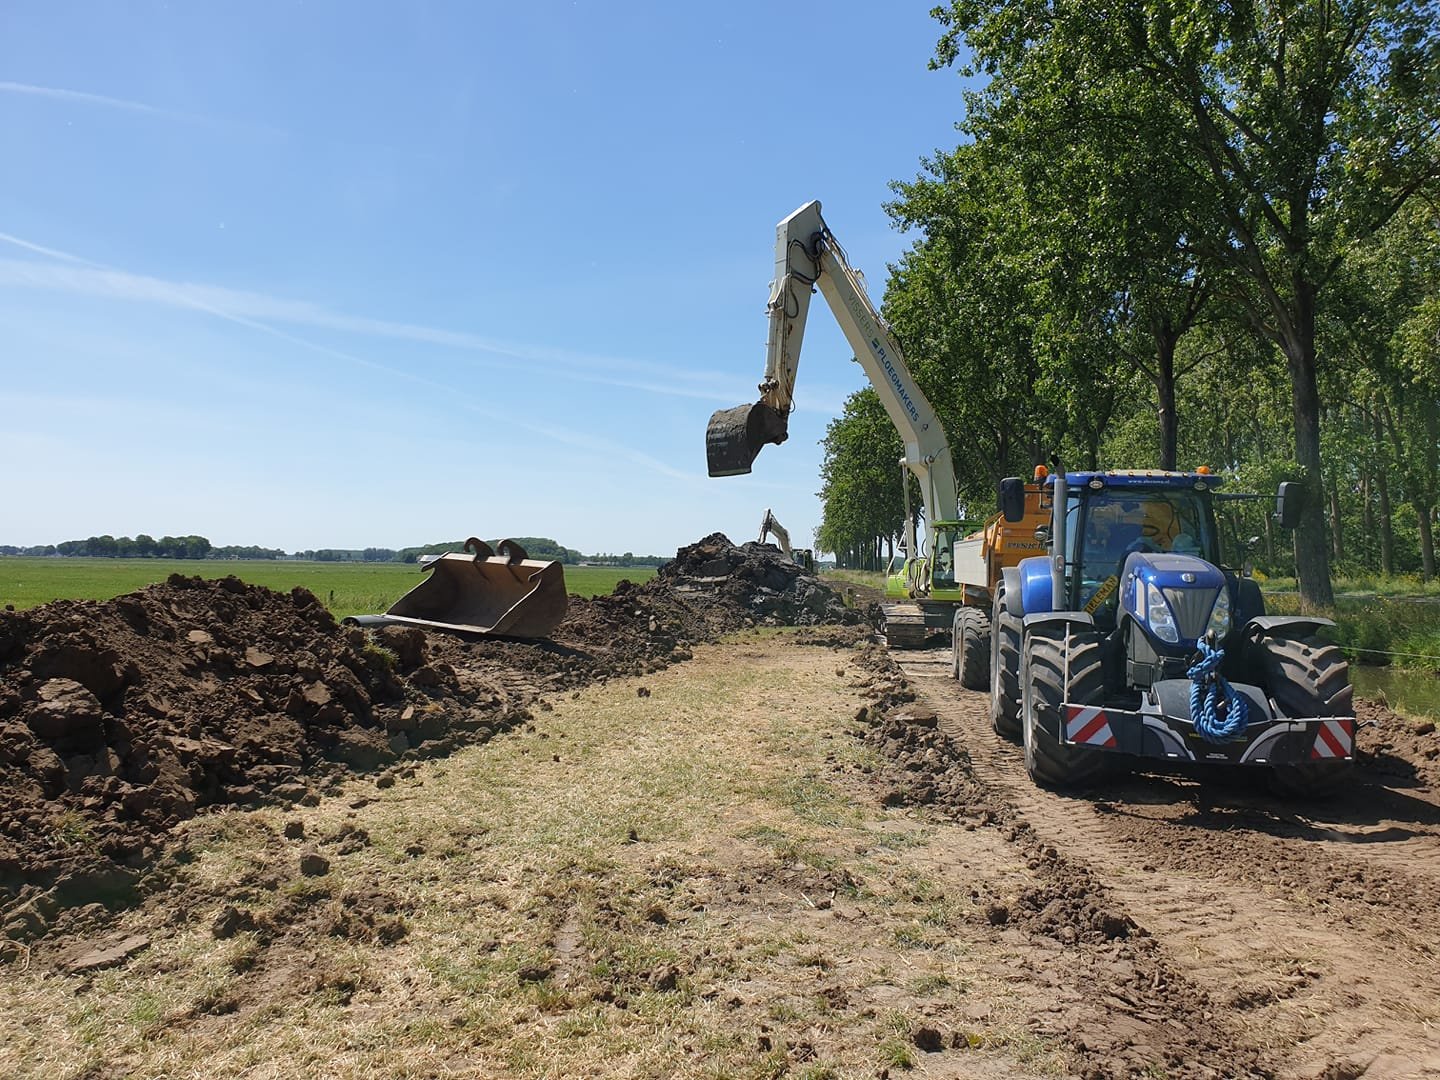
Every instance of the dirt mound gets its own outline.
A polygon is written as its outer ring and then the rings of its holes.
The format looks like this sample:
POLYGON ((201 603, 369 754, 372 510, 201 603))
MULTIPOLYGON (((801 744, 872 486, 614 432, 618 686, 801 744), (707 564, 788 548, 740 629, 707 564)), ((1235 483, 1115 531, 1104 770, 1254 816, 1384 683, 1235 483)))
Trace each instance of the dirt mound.
MULTIPOLYGON (((154 856, 157 836, 208 806, 315 799, 314 788, 348 770, 377 768, 403 757, 447 752, 459 737, 474 738, 528 717, 522 702, 499 686, 431 658, 425 634, 406 628, 342 629, 312 594, 300 588, 286 595, 229 578, 212 582, 175 575, 162 584, 105 603, 61 601, 23 613, 0 613, 0 901, 97 874, 100 886, 79 893, 104 892, 126 877, 115 868, 138 867, 154 856)), ((44 910, 15 924, 0 918, 7 937, 34 933, 44 921, 44 910)))
POLYGON ((750 542, 737 547, 721 533, 716 533, 678 551, 675 559, 661 566, 655 579, 647 586, 655 590, 671 590, 685 595, 709 597, 716 606, 729 608, 743 625, 745 618, 768 625, 807 626, 862 623, 864 614, 846 606, 842 595, 818 578, 805 572, 772 545, 750 542))
POLYGON ((718 532, 682 549, 649 580, 641 585, 623 579, 610 595, 589 598, 571 597, 567 615, 555 632, 553 642, 517 642, 492 639, 469 640, 438 634, 431 637, 431 646, 459 668, 491 663, 532 673, 541 689, 568 688, 615 676, 647 673, 689 658, 693 644, 714 641, 722 635, 755 626, 813 626, 850 627, 842 634, 852 634, 867 623, 870 612, 847 605, 842 594, 821 579, 805 573, 773 546, 750 543, 737 547, 718 532))
POLYGON ((735 546, 718 533, 684 549, 643 586, 621 581, 612 595, 573 601, 552 642, 477 640, 397 625, 371 630, 340 626, 310 591, 279 593, 229 577, 215 582, 181 576, 105 603, 61 601, 25 612, 0 612, 0 936, 26 939, 45 932, 58 910, 94 902, 123 902, 172 826, 211 807, 313 801, 345 773, 388 769, 397 762, 440 754, 532 718, 531 707, 546 708, 544 694, 622 675, 643 674, 689 658, 691 645, 755 624, 860 623, 838 594, 766 545, 735 546))
POLYGON ((1440 787, 1440 734, 1434 721, 1423 719, 1409 719, 1400 716, 1381 703, 1358 698, 1355 702, 1356 713, 1363 726, 1357 735, 1357 748, 1361 756, 1358 760, 1381 775, 1434 788, 1440 787))

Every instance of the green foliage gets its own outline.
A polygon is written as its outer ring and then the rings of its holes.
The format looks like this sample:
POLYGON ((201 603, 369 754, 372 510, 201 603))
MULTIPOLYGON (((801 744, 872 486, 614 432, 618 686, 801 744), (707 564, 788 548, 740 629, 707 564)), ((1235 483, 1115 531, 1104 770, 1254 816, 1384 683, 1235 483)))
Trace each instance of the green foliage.
POLYGON ((904 512, 899 461, 903 452, 902 442, 874 390, 867 388, 853 394, 846 400, 843 416, 829 424, 823 443, 822 481, 823 517, 817 536, 818 547, 844 558, 844 564, 867 570, 879 568, 881 540, 895 537, 903 531, 904 512))
POLYGON ((1268 491, 1282 478, 1306 484, 1302 527, 1293 538, 1277 535, 1264 506, 1234 506, 1234 536, 1259 536, 1255 560, 1269 570, 1298 574, 1309 604, 1330 603, 1330 566, 1436 573, 1434 539, 1440 491, 1440 148, 1440 36, 1434 2, 1305 0, 1287 5, 1215 5, 1203 0, 1127 0, 1107 6, 1034 4, 1033 0, 954 0, 934 13, 944 29, 931 64, 989 78, 965 98, 965 145, 927 160, 919 179, 896 184, 892 218, 919 237, 892 273, 885 311, 951 438, 962 499, 986 501, 999 474, 1022 474, 1057 450, 1067 466, 1131 467, 1212 464, 1241 489, 1268 491))
POLYGON ((163 537, 157 540, 145 534, 134 537, 114 537, 107 534, 80 540, 69 540, 56 545, 38 545, 24 548, 12 545, 0 545, 0 555, 130 558, 162 558, 185 559, 223 558, 273 558, 283 556, 283 552, 260 548, 213 548, 209 540, 201 536, 163 537))

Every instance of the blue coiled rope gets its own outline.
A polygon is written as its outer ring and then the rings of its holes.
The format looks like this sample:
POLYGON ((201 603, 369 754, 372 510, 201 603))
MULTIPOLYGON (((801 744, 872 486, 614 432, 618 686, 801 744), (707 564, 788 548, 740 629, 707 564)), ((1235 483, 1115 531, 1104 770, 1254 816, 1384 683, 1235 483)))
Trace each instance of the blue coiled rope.
POLYGON ((1224 650, 1212 645, 1204 637, 1196 644, 1201 659, 1186 672, 1192 683, 1190 698, 1190 713, 1197 733, 1205 740, 1213 744, 1231 740, 1244 730, 1248 721, 1248 701, 1229 684, 1218 672, 1224 658, 1224 650))

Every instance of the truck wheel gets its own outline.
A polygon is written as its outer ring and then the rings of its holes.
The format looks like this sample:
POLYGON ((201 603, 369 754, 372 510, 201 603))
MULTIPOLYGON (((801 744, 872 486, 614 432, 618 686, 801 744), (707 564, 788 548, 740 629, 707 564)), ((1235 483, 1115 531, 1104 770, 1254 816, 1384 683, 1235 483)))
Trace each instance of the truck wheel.
POLYGON ((1023 742, 1026 771, 1037 785, 1058 788, 1073 788, 1092 784, 1114 771, 1115 758, 1105 751, 1062 744, 1059 735, 1064 703, 1102 703, 1105 691, 1101 651, 1101 635, 1093 630, 1070 627, 1039 626, 1024 636, 1021 676, 1023 742), (1065 682, 1067 643, 1069 651, 1069 684, 1065 682))
POLYGON ((1022 627, 1020 619, 1009 612, 1004 584, 999 584, 992 606, 990 656, 991 725, 997 734, 1012 741, 1018 741, 1022 735, 1019 715, 1020 685, 1019 681, 1020 649, 1022 627))
POLYGON ((966 689, 983 691, 989 689, 989 668, 991 647, 989 614, 980 608, 960 607, 956 613, 952 630, 952 673, 966 689))
MULTIPOLYGON (((1262 667, 1265 690, 1286 714, 1293 717, 1353 716, 1353 692, 1347 662, 1338 646, 1327 644, 1314 637, 1299 639, 1262 637, 1255 644, 1262 667)), ((1293 798, 1318 798, 1333 795, 1350 780, 1354 761, 1321 760, 1275 767, 1271 774, 1271 787, 1278 794, 1293 798)))

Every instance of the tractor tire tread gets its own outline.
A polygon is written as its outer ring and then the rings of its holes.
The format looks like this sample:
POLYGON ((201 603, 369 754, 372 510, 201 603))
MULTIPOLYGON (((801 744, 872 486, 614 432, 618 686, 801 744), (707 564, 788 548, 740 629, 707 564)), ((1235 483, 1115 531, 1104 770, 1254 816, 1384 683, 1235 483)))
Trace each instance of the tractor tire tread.
POLYGON ((1019 712, 1020 685, 1019 681, 1020 645, 1023 627, 1019 618, 1010 614, 1006 601, 1004 585, 998 589, 992 609, 991 630, 991 718, 993 730, 1003 738, 1018 742, 1022 734, 1019 712))
MULTIPOLYGON (((1266 692, 1288 716, 1353 716, 1353 687, 1350 681, 1349 666, 1340 647, 1314 638, 1262 637, 1254 647, 1258 649, 1266 692)), ((1323 798, 1335 794, 1352 779, 1353 761, 1316 761, 1276 767, 1270 773, 1270 785, 1277 794, 1290 798, 1323 798)))
POLYGON ((1090 785, 1114 772, 1115 758, 1104 751, 1061 744, 1059 736, 1064 701, 1100 703, 1105 691, 1101 638, 1097 631, 1068 628, 1040 627, 1026 635, 1022 663, 1022 732, 1027 772, 1035 783, 1044 787, 1070 789, 1090 785), (1043 709, 1056 729, 1051 733, 1039 714, 1043 709), (1066 643, 1069 647, 1069 685, 1065 683, 1066 643))
POLYGON ((990 652, 991 620, 989 613, 979 608, 966 606, 957 611, 953 633, 954 673, 964 688, 985 692, 990 686, 989 656, 990 652))

